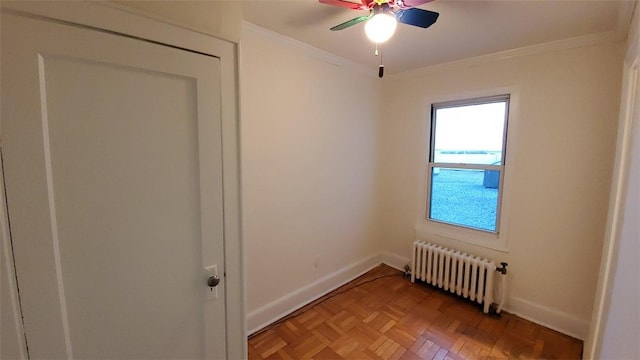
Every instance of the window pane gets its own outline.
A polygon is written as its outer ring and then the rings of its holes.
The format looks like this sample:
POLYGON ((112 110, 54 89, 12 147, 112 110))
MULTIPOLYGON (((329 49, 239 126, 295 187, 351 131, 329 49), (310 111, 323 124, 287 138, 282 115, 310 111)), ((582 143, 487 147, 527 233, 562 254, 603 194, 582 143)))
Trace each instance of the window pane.
POLYGON ((435 108, 434 118, 435 124, 433 129, 435 138, 433 146, 433 162, 448 163, 482 164, 493 165, 502 164, 502 155, 506 106, 505 101, 465 106, 435 108))
POLYGON ((495 232, 496 228, 496 223, 500 170, 455 169, 434 167, 431 176, 431 196, 429 218, 438 221, 495 232))

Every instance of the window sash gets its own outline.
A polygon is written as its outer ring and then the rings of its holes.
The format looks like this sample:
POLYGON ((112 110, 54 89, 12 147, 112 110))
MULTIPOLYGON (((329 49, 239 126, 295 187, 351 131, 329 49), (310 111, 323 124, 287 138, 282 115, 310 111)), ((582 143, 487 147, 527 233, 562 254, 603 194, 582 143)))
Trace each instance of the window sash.
POLYGON ((505 169, 503 165, 479 165, 459 164, 437 163, 428 163, 426 175, 427 173, 426 210, 426 220, 457 227, 479 231, 490 234, 500 235, 500 223, 502 203, 503 183, 504 179, 505 169), (431 217, 431 207, 432 197, 431 199, 432 188, 433 168, 452 168, 478 170, 499 170, 499 180, 495 224, 495 231, 484 229, 462 224, 449 222, 437 219, 431 217))
POLYGON ((445 168, 468 169, 493 170, 503 170, 505 165, 497 165, 477 164, 455 163, 431 162, 429 162, 428 165, 431 169, 432 167, 445 168))
POLYGON ((432 103, 432 108, 446 108, 466 106, 479 105, 490 103, 503 102, 509 103, 510 98, 510 94, 502 94, 500 95, 490 96, 459 100, 448 101, 436 103, 432 103))
POLYGON ((425 215, 426 220, 472 230, 498 235, 500 231, 500 225, 505 168, 509 110, 510 100, 510 94, 501 95, 469 99, 444 102, 432 104, 431 115, 431 122, 430 145, 427 167, 427 173, 426 208, 425 215), (434 162, 436 131, 435 133, 436 121, 436 113, 438 109, 487 104, 498 102, 504 102, 505 106, 502 147, 501 152, 501 163, 497 165, 454 163, 434 162), (433 170, 435 167, 440 168, 467 169, 488 170, 498 170, 500 175, 499 181, 495 224, 495 231, 483 229, 461 224, 447 222, 431 218, 431 201, 433 170))
POLYGON ((429 163, 434 163, 436 131, 436 113, 438 109, 467 106, 488 104, 492 103, 503 102, 505 103, 505 107, 502 145, 501 154, 501 164, 504 165, 506 160, 506 147, 508 127, 509 106, 510 102, 510 95, 506 94, 495 96, 476 98, 465 100, 459 100, 436 103, 432 104, 431 117, 430 147, 428 159, 429 163))

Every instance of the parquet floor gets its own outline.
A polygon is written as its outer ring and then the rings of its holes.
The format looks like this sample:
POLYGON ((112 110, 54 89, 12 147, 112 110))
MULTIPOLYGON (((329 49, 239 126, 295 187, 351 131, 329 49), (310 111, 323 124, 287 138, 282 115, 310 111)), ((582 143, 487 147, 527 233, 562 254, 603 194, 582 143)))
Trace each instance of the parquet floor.
POLYGON ((582 341, 567 336, 503 311, 500 317, 484 315, 479 306, 423 284, 413 284, 398 270, 382 265, 249 338, 248 345, 249 359, 445 359, 581 359, 582 341))

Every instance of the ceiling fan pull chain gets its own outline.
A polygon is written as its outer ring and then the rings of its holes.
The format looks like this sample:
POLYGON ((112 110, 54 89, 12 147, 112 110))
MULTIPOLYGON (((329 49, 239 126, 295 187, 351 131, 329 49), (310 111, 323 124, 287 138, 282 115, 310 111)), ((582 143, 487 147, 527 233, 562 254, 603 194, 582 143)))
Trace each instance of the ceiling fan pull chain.
POLYGON ((382 78, 384 74, 384 66, 382 63, 382 54, 381 49, 379 52, 378 49, 378 44, 376 44, 376 55, 378 55, 379 53, 380 58, 380 62, 378 74, 379 78, 382 78))

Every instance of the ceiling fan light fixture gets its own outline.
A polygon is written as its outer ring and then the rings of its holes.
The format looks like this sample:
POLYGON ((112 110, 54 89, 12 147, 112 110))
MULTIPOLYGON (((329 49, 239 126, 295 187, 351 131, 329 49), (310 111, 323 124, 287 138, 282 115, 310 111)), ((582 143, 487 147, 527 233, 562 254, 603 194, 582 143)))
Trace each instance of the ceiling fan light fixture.
POLYGON ((380 12, 371 17, 365 24, 365 32, 367 36, 372 42, 377 43, 383 43, 390 39, 394 33, 397 26, 397 22, 394 16, 388 13, 380 12))

